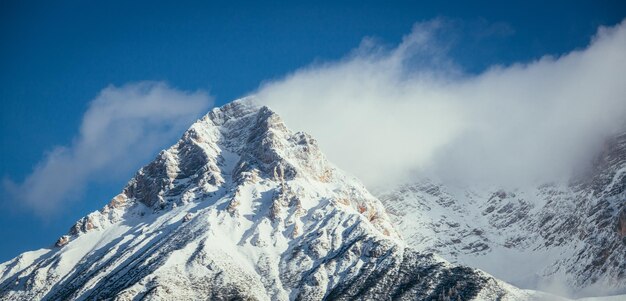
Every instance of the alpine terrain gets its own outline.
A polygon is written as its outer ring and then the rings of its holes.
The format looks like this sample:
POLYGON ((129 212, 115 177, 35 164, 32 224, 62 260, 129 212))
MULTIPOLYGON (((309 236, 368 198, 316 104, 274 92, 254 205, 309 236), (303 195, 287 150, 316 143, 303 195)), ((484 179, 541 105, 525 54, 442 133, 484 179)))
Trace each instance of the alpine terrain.
MULTIPOLYGON (((622 205, 620 228, 616 230, 617 200, 624 195, 624 177, 611 178, 610 173, 599 172, 596 182, 568 187, 547 185, 538 189, 536 199, 511 192, 499 192, 478 205, 475 213, 486 216, 486 223, 469 227, 465 221, 455 223, 465 210, 441 187, 428 184, 406 188, 395 194, 396 198, 406 200, 423 196, 436 200, 433 204, 418 203, 404 207, 415 221, 415 231, 434 231, 430 238, 412 233, 406 222, 400 220, 400 228, 416 246, 428 241, 432 248, 418 250, 408 247, 394 228, 381 202, 369 193, 359 181, 345 174, 326 161, 313 138, 303 133, 292 133, 275 113, 245 98, 213 110, 193 125, 174 146, 160 153, 155 160, 139 170, 122 191, 100 210, 82 218, 50 248, 25 253, 0 265, 0 300, 353 300, 529 300, 548 295, 518 289, 476 269, 449 263, 429 251, 434 250, 468 256, 514 245, 515 250, 567 250, 571 256, 550 266, 546 272, 567 272, 581 262, 580 277, 571 279, 581 284, 623 279, 624 261, 624 213, 622 205), (445 219, 425 214, 435 208, 448 215, 445 219), (540 230, 541 236, 535 239, 524 234, 540 230), (496 231, 504 232, 512 228, 520 230, 495 237, 496 231), (461 242, 455 243, 451 231, 456 231, 461 242), (564 207, 571 197, 578 202, 564 207), (528 217, 537 210, 542 210, 535 218, 528 217)), ((468 194, 466 199, 476 203, 482 199, 468 194)))
POLYGON ((461 187, 431 180, 424 180, 391 188, 378 194, 380 200, 385 204, 394 224, 410 245, 422 252, 434 252, 451 261, 482 269, 502 279, 521 287, 552 291, 576 296, 626 294, 626 132, 609 139, 590 168, 568 179, 531 187, 522 187, 515 189, 461 187))

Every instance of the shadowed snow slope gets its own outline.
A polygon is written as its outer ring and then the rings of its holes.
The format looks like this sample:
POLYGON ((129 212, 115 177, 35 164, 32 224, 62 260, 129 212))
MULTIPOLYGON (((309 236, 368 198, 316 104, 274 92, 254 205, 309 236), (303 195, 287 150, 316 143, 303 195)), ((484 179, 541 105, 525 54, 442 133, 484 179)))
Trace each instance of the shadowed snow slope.
POLYGON ((51 248, 25 253, 0 265, 0 300, 173 300, 223 299, 278 300, 364 299, 435 300, 525 300, 542 297, 537 293, 520 290, 471 268, 452 265, 434 255, 407 248, 391 224, 382 204, 366 190, 358 180, 345 175, 327 162, 310 136, 289 131, 278 116, 266 107, 259 107, 244 99, 213 110, 191 127, 174 146, 160 153, 154 161, 142 168, 120 193, 104 208, 81 219, 51 248))

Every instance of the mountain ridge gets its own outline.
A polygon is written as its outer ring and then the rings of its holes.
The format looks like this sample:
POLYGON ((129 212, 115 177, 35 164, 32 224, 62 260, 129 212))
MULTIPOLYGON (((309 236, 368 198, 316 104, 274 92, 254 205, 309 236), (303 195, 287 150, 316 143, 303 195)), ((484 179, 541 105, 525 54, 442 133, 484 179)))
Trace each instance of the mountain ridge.
POLYGON ((542 294, 520 290, 477 270, 450 264, 436 255, 417 252, 407 247, 391 224, 383 206, 358 180, 343 173, 326 160, 313 138, 303 133, 291 133, 277 115, 266 107, 259 107, 249 98, 216 108, 190 127, 175 145, 159 154, 155 160, 141 169, 120 193, 99 211, 94 212, 77 221, 67 234, 61 237, 54 248, 25 253, 0 265, 0 300, 82 300, 89 299, 124 300, 199 299, 320 300, 377 299, 391 297, 398 300, 487 299, 517 300, 539 298, 542 294))
POLYGON ((410 245, 422 251, 435 252, 454 262, 482 269, 500 278, 525 288, 554 290, 576 296, 602 295, 626 292, 626 183, 626 132, 609 138, 600 153, 588 168, 582 169, 567 180, 534 186, 524 186, 512 189, 463 187, 439 181, 423 180, 389 189, 377 195, 391 214, 394 224, 410 245), (523 273, 513 273, 499 265, 501 261, 518 268, 523 273), (519 274, 527 274, 530 278, 520 278, 519 274))

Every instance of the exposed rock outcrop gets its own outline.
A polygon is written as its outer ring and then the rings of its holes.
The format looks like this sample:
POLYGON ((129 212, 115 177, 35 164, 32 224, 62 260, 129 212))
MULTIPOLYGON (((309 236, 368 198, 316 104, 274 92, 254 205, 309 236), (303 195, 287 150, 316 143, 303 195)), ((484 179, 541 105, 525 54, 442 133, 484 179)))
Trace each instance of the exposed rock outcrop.
POLYGON ((189 300, 208 299, 285 300, 343 300, 366 299, 428 300, 451 298, 463 300, 528 300, 534 293, 519 290, 476 270, 452 265, 431 254, 417 252, 407 247, 393 228, 382 204, 357 180, 344 174, 326 160, 310 135, 290 132, 279 117, 266 107, 258 107, 244 99, 215 109, 193 125, 174 146, 160 153, 155 160, 140 170, 117 197, 102 209, 79 220, 54 249, 38 251, 36 256, 23 255, 0 266, 0 300, 189 300))

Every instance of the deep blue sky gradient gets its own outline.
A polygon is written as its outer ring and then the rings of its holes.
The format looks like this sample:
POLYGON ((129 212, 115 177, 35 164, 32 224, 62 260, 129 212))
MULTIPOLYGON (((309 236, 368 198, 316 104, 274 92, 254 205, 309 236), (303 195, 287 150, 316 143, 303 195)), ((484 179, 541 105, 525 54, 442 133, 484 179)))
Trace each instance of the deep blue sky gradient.
MULTIPOLYGON (((372 36, 389 45, 397 44, 416 22, 442 17, 458 22, 459 40, 450 55, 468 72, 477 73, 492 65, 531 61, 547 54, 558 55, 586 45, 599 25, 615 25, 626 16, 626 2, 617 0, 575 1, 399 1, 294 2, 174 1, 169 2, 147 1, 16 1, 0 1, 0 176, 22 182, 45 152, 57 145, 68 145, 76 134, 83 114, 89 102, 107 85, 146 80, 163 80, 178 88, 188 90, 204 89, 215 95, 218 106, 251 91, 264 81, 275 79, 310 63, 339 59, 358 46, 363 37, 372 36), (498 32, 482 36, 490 28, 501 28, 498 32)), ((61 210, 61 214, 44 220, 23 209, 16 209, 4 192, 0 203, 0 263, 21 252, 49 245, 80 217, 101 207, 123 187, 124 180, 92 184, 78 202, 61 210)))

